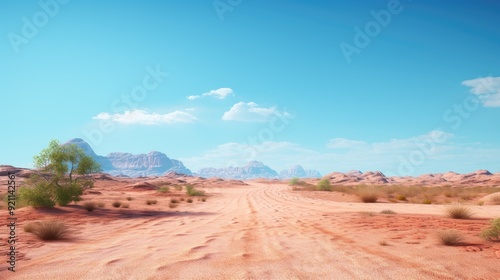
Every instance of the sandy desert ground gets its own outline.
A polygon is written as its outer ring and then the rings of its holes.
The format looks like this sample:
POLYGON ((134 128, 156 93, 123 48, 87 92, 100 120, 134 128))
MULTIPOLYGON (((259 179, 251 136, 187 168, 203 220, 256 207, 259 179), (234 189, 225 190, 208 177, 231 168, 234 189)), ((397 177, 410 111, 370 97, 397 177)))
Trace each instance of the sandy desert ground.
MULTIPOLYGON (((92 212, 85 211, 80 204, 46 210, 28 207, 17 210, 18 224, 18 254, 17 273, 8 272, 6 263, 0 264, 0 279, 248 279, 500 279, 500 244, 478 238, 479 232, 488 225, 489 219, 500 217, 500 205, 471 205, 476 219, 466 220, 449 219, 444 213, 445 206, 399 203, 374 203, 368 204, 334 198, 341 195, 333 193, 293 191, 285 182, 251 181, 244 183, 224 184, 216 180, 201 186, 209 195, 206 203, 195 199, 193 203, 182 202, 174 209, 168 207, 171 197, 182 197, 181 192, 160 193, 152 190, 131 187, 129 182, 110 180, 100 180, 92 191, 84 195, 84 201, 102 201, 107 205, 92 212), (45 242, 22 230, 22 226, 29 221, 51 218, 65 221, 72 229, 71 238, 63 241, 45 242), (443 229, 457 229, 467 237, 461 246, 444 246, 436 239, 436 233, 443 229), (110 205, 115 199, 128 203, 130 208, 114 208, 110 205), (390 209, 398 213, 391 215, 379 214, 383 209, 390 209), (145 200, 155 198, 159 203, 147 206, 145 200), (126 201, 126 197, 132 197, 132 201, 126 201)), ((0 230, 1 244, 6 244, 6 230, 0 230)), ((6 220, 6 209, 0 209, 0 219, 6 220)))

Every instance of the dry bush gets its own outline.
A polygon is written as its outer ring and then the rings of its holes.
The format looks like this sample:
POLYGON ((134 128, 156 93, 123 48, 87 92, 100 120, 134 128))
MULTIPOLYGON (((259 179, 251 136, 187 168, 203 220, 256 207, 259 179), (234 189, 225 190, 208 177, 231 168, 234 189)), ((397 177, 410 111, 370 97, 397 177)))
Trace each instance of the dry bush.
POLYGON ((389 246, 389 245, 386 240, 381 240, 377 243, 379 243, 379 245, 384 246, 389 246))
POLYGON ((206 202, 206 198, 204 197, 202 197, 201 200, 202 202, 206 202))
POLYGON ((130 197, 125 198, 128 200, 126 201, 129 201, 134 200, 132 199, 134 198, 130 197))
POLYGON ((485 229, 481 232, 481 237, 483 237, 485 239, 492 241, 500 241, 500 218, 498 218, 492 220, 489 228, 485 229))
POLYGON ((174 208, 178 206, 178 204, 174 203, 169 203, 169 208, 174 208))
POLYGON ((158 190, 158 192, 165 193, 170 191, 170 187, 166 186, 161 186, 158 190))
POLYGON ((460 232, 453 230, 445 230, 447 231, 442 231, 437 234, 437 236, 439 240, 443 245, 450 246, 454 246, 458 245, 462 242, 463 238, 462 234, 460 232))
POLYGON ((455 205, 448 207, 446 210, 447 215, 451 218, 456 219, 471 219, 473 215, 473 214, 469 208, 465 206, 459 205, 455 205))
POLYGON ((157 204, 157 200, 147 200, 146 203, 148 205, 150 205, 157 204))
POLYGON ((27 223, 23 226, 23 230, 28 233, 32 233, 35 229, 39 223, 40 222, 29 222, 27 223))
POLYGON ((181 191, 182 191, 183 187, 181 185, 177 185, 173 187, 176 189, 174 190, 181 191))
POLYGON ((127 203, 123 203, 121 206, 121 208, 129 208, 129 204, 127 203))
POLYGON ((47 221, 42 221, 34 224, 31 232, 39 238, 43 240, 57 240, 64 239, 68 237, 69 233, 68 227, 63 222, 55 220, 45 220, 47 221))
POLYGON ((92 212, 94 209, 95 211, 96 205, 96 203, 94 202, 85 202, 83 205, 83 206, 87 211, 92 212))
POLYGON ((114 201, 112 204, 113 207, 118 208, 121 206, 121 202, 119 201, 114 201))
POLYGON ((176 198, 171 198, 170 201, 170 203, 179 203, 179 200, 175 199, 176 198))
POLYGON ((397 214, 395 211, 388 209, 384 210, 383 210, 379 213, 384 214, 397 214))
POLYGON ((491 198, 490 196, 490 202, 495 205, 500 205, 500 194, 495 194, 497 195, 493 195, 491 198))
POLYGON ((105 203, 103 202, 98 202, 97 205, 100 209, 101 208, 105 207, 105 203))
POLYGON ((190 198, 189 197, 186 201, 189 203, 192 203, 194 201, 190 198))
POLYGON ((362 202, 367 203, 373 203, 377 202, 378 198, 378 194, 376 192, 372 191, 362 191, 357 194, 357 195, 361 200, 362 202))

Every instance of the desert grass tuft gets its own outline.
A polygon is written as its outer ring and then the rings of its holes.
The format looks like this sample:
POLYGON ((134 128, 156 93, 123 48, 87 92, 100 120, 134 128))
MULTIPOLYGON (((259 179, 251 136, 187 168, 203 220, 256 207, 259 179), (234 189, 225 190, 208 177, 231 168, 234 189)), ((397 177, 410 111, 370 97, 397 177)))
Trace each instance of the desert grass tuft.
POLYGON ((201 200, 202 202, 206 202, 206 198, 204 197, 202 197, 201 200))
POLYGON ((119 201, 114 201, 112 204, 113 207, 118 208, 121 206, 121 202, 119 201))
POLYGON ((83 206, 87 211, 92 212, 94 210, 95 210, 96 207, 96 203, 94 202, 84 202, 83 206))
POLYGON ((490 196, 490 202, 495 205, 500 205, 500 194, 495 194, 497 195, 493 195, 491 198, 490 196))
POLYGON ((379 243, 379 245, 384 246, 389 246, 388 242, 385 240, 381 240, 377 243, 379 243))
POLYGON ((485 239, 492 241, 500 241, 500 218, 496 218, 498 219, 493 219, 490 224, 490 227, 482 231, 480 236, 485 239))
POLYGON ((175 203, 173 204, 178 203, 179 203, 179 200, 175 199, 176 198, 171 198, 170 201, 170 203, 175 203))
POLYGON ((158 192, 165 193, 170 191, 170 188, 167 186, 161 186, 158 190, 158 192))
POLYGON ((463 241, 463 237, 461 233, 455 230, 448 230, 444 231, 438 232, 437 236, 439 240, 443 245, 450 246, 454 246, 458 245, 463 241))
POLYGON ((69 234, 69 230, 65 223, 55 220, 47 220, 45 221, 37 222, 33 227, 31 232, 39 238, 43 240, 58 240, 67 238, 69 234))
POLYGON ((146 203, 148 205, 152 205, 157 204, 157 200, 147 200, 146 203))
POLYGON ((395 211, 388 209, 384 210, 383 210, 379 213, 384 214, 397 214, 395 211))
POLYGON ((23 230, 28 233, 32 233, 35 229, 39 223, 40 222, 29 222, 27 223, 23 226, 23 230))
POLYGON ((169 203, 169 208, 174 208, 178 206, 178 204, 174 203, 169 203))
POLYGON ((134 199, 131 197, 127 197, 127 199, 126 197, 127 201, 132 201, 134 199))
POLYGON ((186 201, 186 202, 191 203, 194 201, 190 198, 189 197, 186 201))
POLYGON ((189 196, 205 196, 205 192, 200 190, 195 189, 193 185, 189 184, 187 185, 186 186, 186 194, 189 196))
POLYGON ((455 205, 448 207, 446 210, 447 215, 451 218, 456 219, 471 219, 473 215, 473 214, 469 208, 465 206, 459 205, 455 205))
POLYGON ((363 203, 373 203, 377 202, 378 198, 378 194, 374 192, 368 191, 360 191, 357 195, 363 203))

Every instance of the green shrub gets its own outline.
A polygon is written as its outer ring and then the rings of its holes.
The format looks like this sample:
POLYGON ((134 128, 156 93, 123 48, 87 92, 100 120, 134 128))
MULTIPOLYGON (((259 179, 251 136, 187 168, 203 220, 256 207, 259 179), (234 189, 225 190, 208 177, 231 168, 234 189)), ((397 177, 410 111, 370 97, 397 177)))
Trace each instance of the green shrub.
POLYGON ((489 228, 485 229, 481 232, 481 237, 482 237, 488 240, 495 241, 500 241, 500 218, 497 218, 492 220, 489 228))
POLYGON ((158 190, 158 192, 165 193, 165 192, 169 192, 170 188, 167 186, 161 186, 158 190))
POLYGON ((327 179, 321 179, 317 184, 317 190, 320 191, 332 191, 332 188, 329 180, 327 179))
POLYGON ((41 183, 31 188, 25 187, 20 188, 18 193, 20 200, 24 201, 29 205, 35 207, 54 207, 55 203, 53 199, 49 188, 47 188, 47 184, 41 183))
POLYGON ((186 194, 189 196, 205 196, 205 192, 200 190, 196 190, 193 185, 189 184, 185 186, 186 190, 186 194))
POLYGON ((62 206, 66 206, 68 204, 73 201, 80 201, 82 197, 80 197, 83 193, 83 188, 75 183, 71 183, 66 186, 56 186, 54 187, 55 191, 55 201, 58 205, 62 206))

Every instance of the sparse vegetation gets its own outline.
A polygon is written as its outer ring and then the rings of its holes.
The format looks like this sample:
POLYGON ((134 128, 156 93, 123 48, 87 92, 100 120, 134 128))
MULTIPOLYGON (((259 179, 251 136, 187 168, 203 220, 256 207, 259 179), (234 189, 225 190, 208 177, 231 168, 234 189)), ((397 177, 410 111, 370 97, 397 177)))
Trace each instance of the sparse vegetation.
POLYGON ((30 222, 26 223, 23 227, 23 230, 28 233, 32 233, 35 229, 39 222, 30 222))
POLYGON ((422 204, 432 204, 432 202, 433 202, 431 198, 426 197, 426 199, 425 197, 422 201, 422 204))
POLYGON ((67 238, 69 234, 68 228, 65 223, 55 220, 46 220, 48 221, 43 221, 32 224, 31 228, 29 230, 39 238, 43 240, 58 240, 67 238))
POLYGON ((96 203, 94 202, 85 202, 83 205, 84 209, 85 209, 90 212, 93 212, 91 211, 95 210, 96 206, 96 203))
POLYGON ((174 203, 169 203, 169 208, 174 208, 178 206, 178 204, 174 203))
POLYGON ((40 172, 40 174, 33 174, 25 183, 26 187, 20 188, 19 193, 20 198, 29 205, 35 207, 53 207, 57 204, 61 206, 64 206, 72 202, 80 201, 84 190, 93 187, 93 180, 86 175, 100 171, 99 163, 97 163, 80 148, 74 144, 66 145, 61 145, 57 140, 52 140, 47 147, 34 157, 34 165, 40 172))
POLYGON ((202 202, 206 202, 206 198, 204 197, 202 197, 201 200, 202 202))
POLYGON ((356 194, 361 200, 362 202, 367 203, 373 203, 377 202, 378 198, 378 194, 374 191, 363 190, 356 194))
POLYGON ((469 208, 465 206, 459 205, 455 205, 448 207, 446 210, 447 215, 451 218, 456 219, 471 219, 473 215, 473 214, 469 208))
POLYGON ((147 200, 146 203, 148 205, 152 205, 157 204, 157 200, 147 200))
POLYGON ((193 185, 189 184, 185 186, 186 190, 186 194, 189 196, 205 196, 205 192, 200 190, 196 190, 193 185))
POLYGON ((446 230, 444 231, 438 232, 437 236, 439 240, 443 245, 450 246, 454 246, 458 245, 462 242, 463 238, 462 234, 459 232, 455 230, 446 230))
POLYGON ((181 185, 177 185, 173 187, 176 189, 174 190, 181 191, 182 191, 183 187, 181 185))
POLYGON ((170 191, 170 188, 167 186, 161 186, 158 190, 158 192, 165 193, 170 191))
POLYGON ((120 207, 122 203, 119 201, 114 201, 112 204, 113 207, 118 208, 120 207))
POLYGON ((127 203, 123 203, 121 206, 121 208, 129 208, 129 204, 127 203))
POLYGON ((190 198, 189 197, 186 201, 186 202, 191 203, 194 201, 190 198))
POLYGON ((481 232, 481 237, 483 237, 485 239, 492 241, 500 241, 500 218, 496 218, 491 221, 490 226, 489 228, 485 229, 481 232))
POLYGON ((317 190, 320 191, 332 191, 332 188, 329 180, 325 178, 323 179, 321 179, 317 184, 317 190))
POLYGON ((126 201, 132 201, 133 199, 133 198, 129 196, 130 197, 125 198, 128 200, 126 201))
POLYGON ((384 246, 388 246, 389 245, 386 240, 380 240, 379 243, 379 245, 384 246))
POLYGON ((170 201, 170 203, 179 203, 179 200, 175 199, 176 198, 171 198, 170 201))
POLYGON ((97 205, 100 209, 101 208, 105 207, 105 203, 103 202, 98 202, 97 205))
POLYGON ((497 194, 490 197, 490 202, 495 205, 500 205, 500 194, 497 194))
POLYGON ((397 214, 395 211, 388 209, 384 210, 383 210, 379 213, 384 214, 397 214))
POLYGON ((180 201, 185 201, 185 199, 186 198, 182 197, 181 196, 180 201))

